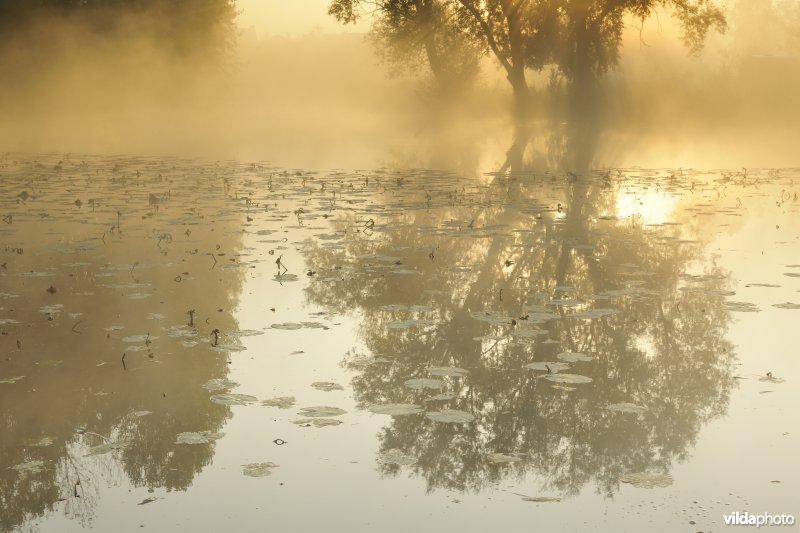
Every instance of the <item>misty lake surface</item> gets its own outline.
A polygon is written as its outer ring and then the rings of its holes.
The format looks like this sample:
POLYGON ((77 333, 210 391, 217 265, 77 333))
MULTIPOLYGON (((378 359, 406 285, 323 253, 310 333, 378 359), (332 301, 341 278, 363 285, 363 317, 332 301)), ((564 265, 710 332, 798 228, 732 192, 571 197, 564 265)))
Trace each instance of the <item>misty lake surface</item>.
POLYGON ((438 171, 381 169, 311 172, 262 163, 196 161, 164 158, 9 154, 0 157, 0 416, 0 526, 3 531, 491 531, 718 531, 731 511, 799 515, 800 356, 800 171, 796 169, 761 170, 614 169, 581 176, 547 174, 465 177, 438 171))

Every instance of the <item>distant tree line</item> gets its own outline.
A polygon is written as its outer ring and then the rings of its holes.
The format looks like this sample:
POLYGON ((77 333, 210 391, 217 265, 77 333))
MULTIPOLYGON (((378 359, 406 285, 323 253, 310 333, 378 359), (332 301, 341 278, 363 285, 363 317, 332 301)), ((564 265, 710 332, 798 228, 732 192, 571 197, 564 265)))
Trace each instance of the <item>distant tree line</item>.
POLYGON ((0 0, 0 32, 5 36, 19 34, 39 24, 56 25, 60 22, 74 25, 84 32, 103 37, 124 37, 133 32, 156 40, 157 45, 181 55, 214 54, 226 51, 233 45, 236 30, 235 21, 238 12, 235 0, 0 0))

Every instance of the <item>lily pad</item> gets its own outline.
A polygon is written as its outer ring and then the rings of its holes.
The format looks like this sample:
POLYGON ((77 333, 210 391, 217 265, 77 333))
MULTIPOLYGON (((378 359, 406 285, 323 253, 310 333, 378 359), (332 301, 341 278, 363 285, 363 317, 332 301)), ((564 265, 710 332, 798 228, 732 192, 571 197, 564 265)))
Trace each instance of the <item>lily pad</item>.
POLYGON ((776 383, 782 383, 786 381, 782 378, 773 376, 771 372, 766 375, 759 378, 759 381, 763 382, 776 383))
POLYGON ((660 488, 670 486, 673 482, 673 478, 668 474, 651 473, 643 472, 634 473, 626 474, 620 477, 620 482, 627 483, 639 488, 660 488))
POLYGON ((202 431, 200 432, 185 432, 177 434, 176 444, 206 444, 211 443, 223 437, 226 434, 207 431, 202 431))
POLYGON ((221 352, 236 352, 245 351, 247 348, 241 345, 225 344, 217 344, 219 345, 212 346, 210 350, 221 352))
POLYGON ((29 442, 26 446, 33 447, 46 447, 51 445, 54 443, 54 439, 48 436, 44 436, 38 440, 29 442))
POLYGON ((293 282, 298 280, 298 276, 294 274, 285 273, 283 274, 276 274, 273 278, 274 281, 281 282, 293 282))
POLYGON ((223 390, 228 390, 236 387, 240 384, 224 378, 216 378, 208 381, 201 386, 211 392, 223 390))
POLYGON ((517 462, 521 461, 521 458, 515 455, 500 453, 491 453, 486 456, 487 460, 492 463, 500 464, 505 463, 510 463, 517 462))
POLYGON ((189 338, 196 337, 197 335, 196 331, 188 326, 184 325, 177 325, 175 326, 171 326, 167 331, 167 336, 173 338, 189 338))
POLYGON ((563 362, 534 362, 524 366, 529 369, 539 371, 544 371, 552 373, 556 373, 564 370, 568 370, 573 365, 563 362))
POLYGON ((773 304, 773 307, 783 309, 800 309, 800 304, 788 302, 784 303, 778 304, 773 304))
POLYGON ((571 374, 567 373, 563 374, 555 373, 557 374, 548 374, 544 378, 557 383, 570 383, 572 384, 589 383, 593 381, 592 378, 583 375, 571 374))
POLYGON ((242 465, 242 471, 243 475, 251 477, 263 477, 268 476, 272 473, 272 469, 280 466, 271 462, 263 462, 261 463, 253 463, 242 465))
POLYGON ((218 394, 210 397, 210 400, 214 403, 222 405, 245 405, 257 401, 257 398, 253 396, 242 394, 218 394))
POLYGON ((10 467, 10 468, 19 472, 26 473, 36 473, 41 471, 44 467, 44 462, 40 460, 35 460, 18 464, 10 467))
POLYGON ((264 400, 261 403, 262 406, 277 407, 281 409, 285 409, 289 408, 295 404, 295 396, 290 396, 288 397, 278 397, 270 399, 264 400))
POLYGON ((618 403, 612 404, 607 406, 606 409, 617 412, 632 413, 640 414, 648 411, 648 407, 641 406, 631 403, 624 402, 622 403, 618 403))
POLYGON ((327 392, 335 390, 345 390, 341 385, 331 382, 315 382, 311 384, 313 388, 327 392))
POLYGON ((534 497, 523 497, 522 500, 525 501, 540 503, 552 503, 561 501, 561 497, 543 496, 536 496, 534 497))
POLYGON ((398 321, 390 322, 386 324, 386 327, 392 329, 406 329, 414 327, 435 325, 437 321, 426 319, 410 319, 412 320, 398 321))
POLYGON ((444 387, 445 383, 440 380, 429 378, 416 378, 414 379, 410 379, 405 382, 406 387, 416 390, 429 389, 440 389, 444 387))
POLYGON ((235 337, 257 336, 265 334, 260 330, 238 330, 227 333, 228 336, 235 337))
POLYGON ((431 367, 427 368, 428 373, 435 376, 464 377, 470 372, 464 368, 452 367, 431 367))
POLYGON ((139 334, 137 335, 132 335, 124 337, 121 340, 126 343, 131 343, 151 341, 160 338, 157 336, 152 336, 148 334, 139 334))
POLYGON ((474 319, 496 325, 505 325, 510 324, 512 319, 511 317, 492 310, 484 310, 482 311, 475 311, 470 313, 470 316, 474 319))
POLYGON ((399 416, 417 414, 423 411, 421 406, 414 404, 392 403, 387 404, 378 404, 370 406, 369 409, 372 413, 389 415, 394 416, 399 416))
POLYGON ((393 464, 403 466, 409 466, 416 463, 416 459, 412 456, 405 453, 398 449, 394 448, 378 454, 377 461, 382 464, 393 464))
POLYGON ((475 419, 473 415, 465 411, 445 409, 440 411, 434 411, 426 413, 426 417, 436 422, 445 423, 455 423, 462 424, 471 422, 475 419))
POLYGON ((310 419, 302 419, 294 420, 293 423, 304 426, 313 425, 316 427, 334 426, 342 423, 342 421, 337 419, 323 418, 314 418, 310 419))
POLYGON ((24 377, 26 376, 15 376, 15 377, 0 379, 0 383, 11 384, 15 383, 20 380, 25 378, 24 377))
POLYGON ((279 324, 272 324, 270 327, 273 329, 288 330, 295 330, 303 328, 302 324, 296 323, 281 323, 279 324))
POLYGON ((586 354, 574 352, 564 352, 557 355, 557 358, 563 361, 570 362, 583 362, 590 361, 594 358, 591 356, 586 354))
POLYGON ((448 401, 454 399, 456 396, 456 394, 447 392, 449 393, 440 393, 433 396, 424 400, 424 401, 428 402, 433 401, 448 401))
POLYGON ((303 407, 297 414, 301 416, 310 417, 325 417, 338 416, 346 413, 347 411, 339 408, 327 406, 314 406, 312 407, 303 407))
POLYGON ((90 448, 88 452, 84 456, 86 457, 96 455, 100 455, 108 453, 112 451, 117 450, 123 449, 129 446, 131 442, 125 441, 119 441, 115 442, 107 442, 103 444, 90 448))
POLYGON ((737 312, 759 312, 760 308, 756 305, 752 303, 748 302, 729 301, 724 303, 727 310, 737 312))
POLYGON ((619 310, 611 308, 597 308, 595 309, 578 312, 568 315, 570 318, 581 319, 593 319, 600 318, 611 315, 619 313, 619 310))

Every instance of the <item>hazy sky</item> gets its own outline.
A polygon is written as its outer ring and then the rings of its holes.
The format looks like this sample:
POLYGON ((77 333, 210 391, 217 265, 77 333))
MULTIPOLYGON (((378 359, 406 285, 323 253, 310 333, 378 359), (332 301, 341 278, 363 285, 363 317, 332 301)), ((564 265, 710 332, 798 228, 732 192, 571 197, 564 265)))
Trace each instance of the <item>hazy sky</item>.
POLYGON ((281 35, 289 34, 302 35, 318 30, 327 33, 340 33, 344 31, 354 32, 365 31, 367 24, 343 26, 327 13, 330 0, 238 0, 237 5, 242 12, 239 18, 239 25, 243 28, 255 27, 259 35, 265 33, 281 35))

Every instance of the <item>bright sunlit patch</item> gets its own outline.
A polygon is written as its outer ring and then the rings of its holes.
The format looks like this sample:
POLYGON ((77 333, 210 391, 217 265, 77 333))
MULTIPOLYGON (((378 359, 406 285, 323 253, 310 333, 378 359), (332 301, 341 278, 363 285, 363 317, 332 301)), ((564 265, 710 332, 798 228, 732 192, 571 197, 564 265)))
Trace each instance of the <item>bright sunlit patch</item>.
POLYGON ((669 221, 673 210, 678 201, 677 197, 655 191, 632 190, 617 196, 616 203, 616 216, 621 219, 632 218, 643 224, 661 224, 669 221))

